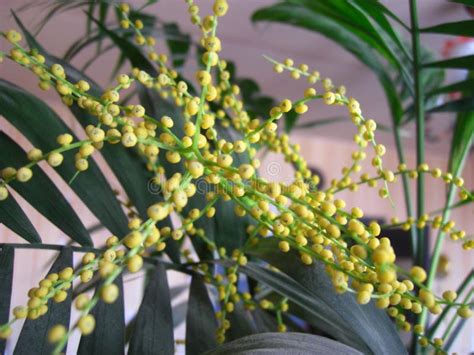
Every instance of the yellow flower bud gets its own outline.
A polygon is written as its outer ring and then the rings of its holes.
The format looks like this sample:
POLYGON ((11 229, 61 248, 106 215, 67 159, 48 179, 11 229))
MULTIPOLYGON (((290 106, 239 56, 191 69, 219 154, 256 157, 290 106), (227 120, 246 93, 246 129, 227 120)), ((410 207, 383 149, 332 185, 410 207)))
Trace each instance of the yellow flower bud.
POLYGON ((94 316, 90 314, 88 314, 81 317, 78 322, 78 327, 82 335, 88 335, 92 333, 95 328, 96 323, 95 320, 94 316))
POLYGON ((53 326, 48 332, 48 341, 53 344, 54 344, 60 341, 66 335, 67 331, 67 329, 62 325, 57 325, 53 326))

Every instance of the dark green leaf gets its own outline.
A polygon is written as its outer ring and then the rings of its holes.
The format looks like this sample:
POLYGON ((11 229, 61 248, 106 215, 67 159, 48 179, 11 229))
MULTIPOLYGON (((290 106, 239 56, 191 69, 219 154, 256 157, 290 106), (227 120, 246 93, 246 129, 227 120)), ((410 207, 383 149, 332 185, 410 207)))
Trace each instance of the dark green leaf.
POLYGON ((431 112, 468 112, 474 110, 474 97, 466 97, 455 100, 447 102, 438 106, 433 107, 426 111, 431 112))
MULTIPOLYGON (((65 233, 69 237, 82 245, 92 245, 92 241, 87 231, 71 206, 67 201, 59 190, 38 165, 32 168, 33 174, 33 178, 26 183, 22 183, 15 180, 9 184, 13 188, 45 217, 49 220, 65 233)), ((4 166, 9 166, 20 167, 28 163, 25 152, 10 138, 0 131, 0 145, 2 148, 0 151, 0 160, 4 166)))
MULTIPOLYGON (((106 2, 102 2, 102 0, 99 5, 99 21, 102 23, 106 23, 107 15, 110 6, 111 5, 106 2)), ((98 42, 97 43, 97 47, 96 54, 98 54, 101 52, 102 44, 102 38, 99 38, 98 42)))
POLYGON ((368 44, 371 48, 375 49, 389 60, 393 61, 394 59, 389 51, 387 44, 381 39, 380 35, 362 12, 347 1, 340 1, 329 3, 323 0, 291 0, 284 2, 287 4, 300 6, 307 11, 323 16, 330 21, 342 28, 350 31, 361 40, 368 44))
POLYGON ((213 306, 211 301, 205 284, 201 276, 195 275, 192 278, 189 295, 189 301, 186 322, 186 355, 200 354, 217 346, 216 338, 217 322, 215 315, 213 306))
POLYGON ((358 3, 366 3, 383 13, 384 13, 391 18, 401 25, 402 27, 408 31, 410 31, 410 28, 397 16, 388 8, 382 3, 378 0, 357 0, 358 3))
POLYGON ((352 5, 361 11, 372 25, 375 31, 380 34, 382 40, 387 43, 387 47, 392 56, 395 58, 399 68, 408 83, 412 81, 411 74, 410 74, 412 58, 405 43, 401 39, 400 37, 386 17, 383 5, 375 1, 357 0, 352 5))
POLYGON ((278 322, 275 315, 267 311, 260 308, 261 307, 257 307, 251 312, 255 323, 256 332, 261 333, 270 332, 274 332, 278 330, 278 322))
MULTIPOLYGON (((21 132, 35 146, 39 148, 45 153, 57 148, 56 137, 61 134, 68 133, 74 136, 72 132, 52 109, 36 97, 24 91, 13 84, 0 80, 0 113, 21 132)), ((89 169, 85 172, 81 173, 70 186, 97 217, 112 233, 120 235, 127 232, 127 219, 109 184, 93 159, 89 159, 89 169)), ((60 176, 68 183, 77 171, 74 165, 73 151, 67 153, 63 164, 56 169, 60 176)))
POLYGON ((439 94, 456 92, 461 91, 467 91, 474 92, 474 79, 471 78, 463 80, 445 86, 439 87, 431 91, 426 95, 431 96, 439 94))
POLYGON ((174 354, 174 345, 173 324, 171 302, 165 266, 158 262, 155 271, 149 282, 145 291, 144 297, 135 320, 134 329, 130 342, 129 355, 138 354, 174 354))
POLYGON ((385 352, 392 354, 405 354, 405 350, 394 326, 385 312, 375 308, 374 304, 360 305, 356 302, 354 295, 347 293, 341 295, 335 293, 333 286, 321 263, 315 263, 311 266, 304 266, 299 260, 299 254, 291 252, 284 254, 276 253, 278 240, 274 238, 266 238, 248 252, 249 254, 262 259, 286 273, 296 282, 306 289, 313 298, 319 300, 319 305, 313 307, 313 311, 317 309, 320 314, 325 314, 329 309, 338 314, 333 318, 324 317, 330 319, 351 329, 351 342, 363 342, 363 347, 348 343, 338 338, 338 334, 328 333, 337 339, 364 352, 369 352, 377 354, 385 352))
POLYGON ((6 200, 0 202, 0 223, 2 223, 11 230, 21 237, 27 241, 31 243, 41 243, 41 239, 39 235, 33 225, 16 201, 13 196, 10 195, 6 200))
POLYGON ((202 59, 203 56, 206 51, 202 46, 197 46, 196 49, 196 61, 199 68, 204 69, 206 66, 202 59))
POLYGON ((24 35, 30 49, 34 48, 43 53, 43 49, 41 45, 37 42, 35 38, 26 28, 13 10, 11 10, 11 13, 14 18, 15 21, 18 25, 22 31, 24 35))
POLYGON ((413 80, 409 63, 410 61, 410 56, 405 46, 398 37, 398 35, 393 31, 384 14, 380 9, 369 5, 363 1, 356 2, 343 0, 329 3, 324 0, 287 0, 287 3, 301 5, 308 11, 312 11, 317 14, 325 17, 341 28, 351 32, 353 34, 384 58, 392 65, 400 71, 401 75, 408 87, 412 87, 413 80))
MULTIPOLYGON (((86 12, 92 16, 93 16, 96 4, 92 3, 90 3, 86 12)), ((86 34, 90 34, 92 30, 92 21, 89 19, 87 19, 86 28, 86 34)))
POLYGON ((364 342, 344 321, 331 306, 331 305, 320 298, 314 295, 306 288, 285 274, 269 270, 253 262, 249 262, 246 266, 239 267, 241 271, 250 277, 266 285, 280 294, 288 298, 305 310, 305 319, 316 327, 337 340, 366 352, 370 352, 364 342))
POLYGON ((292 110, 285 114, 284 118, 284 122, 285 132, 290 133, 293 128, 297 128, 298 126, 295 127, 296 124, 300 116, 296 111, 292 110))
POLYGON ((249 354, 267 354, 280 355, 297 354, 301 355, 320 354, 357 355, 362 353, 341 343, 322 337, 315 335, 299 333, 265 333, 251 335, 231 342, 205 353, 209 355, 220 355, 233 354, 238 355, 249 354))
POLYGON ((142 11, 143 10, 149 5, 158 1, 146 1, 148 2, 141 7, 142 8, 136 9, 136 10, 132 8, 129 13, 129 19, 134 22, 138 19, 140 19, 143 23, 144 27, 141 32, 144 33, 143 31, 152 30, 153 30, 157 21, 157 17, 153 15, 142 11))
POLYGON ((250 311, 245 309, 242 303, 238 303, 234 305, 234 311, 226 315, 231 325, 230 329, 227 330, 226 335, 226 341, 232 341, 241 338, 245 337, 252 334, 257 333, 257 329, 255 325, 250 311))
POLYGON ((288 3, 279 3, 270 7, 260 9, 252 15, 252 21, 267 21, 280 22, 318 32, 337 43, 351 53, 363 63, 369 67, 377 76, 384 90, 388 100, 394 122, 394 126, 400 124, 403 112, 400 100, 395 86, 390 76, 384 69, 384 67, 380 61, 374 54, 373 49, 360 39, 351 31, 346 29, 325 16, 312 11, 308 11, 306 7, 288 3))
MULTIPOLYGON (((241 89, 242 97, 245 101, 251 100, 255 94, 258 94, 260 90, 258 83, 251 79, 243 78, 244 79, 239 79, 235 80, 241 89)), ((233 75, 235 76, 235 72, 233 75)))
POLYGON ((469 6, 474 7, 474 0, 449 0, 449 2, 463 4, 467 6, 469 6))
POLYGON ((460 174, 464 165, 467 156, 470 150, 473 141, 474 133, 474 112, 461 112, 457 116, 452 138, 451 145, 450 157, 448 166, 451 173, 456 176, 460 174))
POLYGON ((421 28, 421 32, 434 33, 453 35, 459 36, 474 37, 474 20, 467 20, 461 21, 446 23, 422 29, 421 28))
MULTIPOLYGON (((125 342, 124 297, 122 275, 120 275, 114 280, 114 284, 118 286, 119 290, 119 298, 112 304, 107 304, 100 299, 90 313, 95 317, 96 325, 94 332, 89 335, 81 337, 77 354, 82 355, 119 355, 124 354, 125 342)), ((102 284, 99 284, 96 290, 97 293, 102 284)))
MULTIPOLYGON (((462 332, 463 327, 468 323, 469 319, 465 318, 460 318, 456 321, 456 325, 453 329, 450 336, 449 337, 443 345, 443 350, 449 353, 452 346, 455 341, 462 332)), ((471 311, 473 307, 471 305, 471 311)))
MULTIPOLYGON (((7 246, 3 246, 0 255, 0 325, 6 324, 9 320, 12 289, 13 282, 14 260, 15 252, 14 248, 7 246)), ((0 353, 3 354, 5 350, 6 341, 2 339, 0 342, 0 353)))
POLYGON ((440 61, 432 62, 431 62, 424 64, 424 67, 450 68, 455 69, 474 69, 474 55, 468 55, 466 56, 458 57, 440 61))
MULTIPOLYGON (((119 149, 106 143, 101 150, 102 154, 142 218, 146 218, 146 210, 152 204, 161 200, 161 196, 156 193, 152 188, 151 179, 153 176, 147 171, 143 159, 134 151, 130 149, 119 149)), ((90 93, 96 96, 100 96, 103 91, 94 81, 68 63, 48 55, 43 49, 42 53, 50 63, 59 63, 64 67, 68 77, 74 81, 85 80, 91 85, 90 93)), ((71 110, 80 124, 84 127, 90 124, 96 124, 98 119, 76 105, 72 105, 71 110)), ((167 253, 173 261, 179 263, 179 253, 175 241, 170 241, 166 250, 167 253)), ((150 65, 146 58, 144 58, 136 48, 132 46, 135 50, 126 52, 129 55, 137 55, 135 61, 143 60, 150 65)), ((28 37, 30 40, 29 45, 34 48, 38 48, 38 44, 30 34, 28 37)), ((126 47, 128 42, 115 35, 114 40, 126 47)), ((28 34, 27 30, 23 27, 25 36, 28 34)), ((111 35, 109 30, 106 34, 111 35)), ((125 47, 124 51, 129 48, 125 47)), ((106 30, 102 26, 102 30, 106 30)))
POLYGON ((171 54, 172 61, 173 67, 178 68, 183 66, 184 64, 190 48, 191 40, 190 36, 181 32, 178 25, 175 23, 166 23, 163 27, 166 37, 166 41, 171 54))
MULTIPOLYGON (((35 320, 27 319, 24 324, 14 351, 14 355, 29 354, 51 354, 54 348, 53 344, 49 343, 47 334, 50 328, 59 324, 69 328, 72 299, 72 288, 67 291, 68 295, 66 299, 62 303, 57 303, 52 300, 48 301, 48 312, 41 317, 35 320)), ((61 252, 49 271, 49 273, 56 273, 68 267, 73 267, 73 253, 71 249, 66 247, 61 252)), ((66 352, 67 343, 63 351, 66 352)))

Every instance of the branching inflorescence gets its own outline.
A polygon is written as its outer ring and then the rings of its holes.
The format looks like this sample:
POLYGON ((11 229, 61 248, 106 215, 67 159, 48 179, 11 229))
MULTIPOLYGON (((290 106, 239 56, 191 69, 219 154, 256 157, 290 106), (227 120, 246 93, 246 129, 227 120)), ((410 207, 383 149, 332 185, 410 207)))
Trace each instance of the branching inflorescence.
MULTIPOLYGON (((96 273, 103 280, 99 291, 92 299, 83 293, 76 298, 75 306, 82 313, 79 321, 69 330, 59 324, 50 330, 49 337, 59 353, 75 328, 85 336, 94 330, 95 321, 90 312, 100 299, 111 304, 117 299, 119 290, 113 282, 125 269, 133 273, 140 270, 150 250, 164 251, 167 239, 201 238, 218 258, 230 261, 225 275, 210 273, 206 259, 196 263, 189 250, 183 250, 183 255, 217 290, 222 307, 217 315, 220 325, 216 338, 222 343, 230 323, 226 316, 241 300, 247 308, 260 307, 276 311, 280 331, 286 331, 280 314, 288 309, 287 298, 276 304, 268 300, 254 301, 251 294, 238 291, 239 266, 247 263, 246 252, 261 238, 278 237, 280 253, 298 252, 302 263, 309 265, 316 261, 324 263, 337 293, 353 292, 361 305, 373 299, 378 307, 386 310, 406 332, 413 329, 405 314, 409 311, 418 314, 426 307, 432 314, 439 314, 446 305, 455 306, 460 317, 470 317, 469 298, 459 301, 455 292, 449 290, 437 296, 425 287, 426 271, 418 265, 405 272, 395 265, 396 256, 388 238, 381 236, 381 226, 375 222, 365 225, 360 221, 364 214, 360 208, 347 209, 344 201, 335 197, 342 190, 356 191, 363 184, 374 188, 381 181, 380 198, 390 197, 389 184, 396 182, 398 176, 405 174, 414 179, 420 174, 429 174, 459 188, 461 200, 472 199, 461 178, 423 164, 413 169, 401 164, 394 172, 384 167, 383 158, 387 148, 375 141, 376 122, 363 116, 359 103, 347 95, 344 86, 336 87, 329 78, 321 79, 317 71, 311 72, 304 63, 296 67, 291 59, 280 62, 268 58, 277 73, 288 71, 293 79, 307 78, 309 86, 299 100, 282 100, 264 119, 249 117, 239 96, 240 90, 232 81, 224 60, 220 59, 221 42, 217 34, 218 18, 227 14, 228 6, 225 0, 215 0, 213 14, 200 18, 198 6, 188 0, 191 21, 202 30, 201 44, 205 50, 202 59, 204 67, 195 73, 200 90, 194 95, 177 72, 168 67, 166 55, 154 52, 155 38, 142 36, 143 23, 128 19, 129 5, 117 5, 122 15, 121 28, 135 32, 135 42, 144 49, 159 74, 155 76, 140 68, 134 68, 130 74, 118 74, 116 86, 104 92, 100 97, 89 94, 89 82, 71 82, 60 64, 46 65, 44 57, 36 49, 26 50, 21 44, 21 35, 13 29, 3 34, 13 47, 6 57, 38 75, 41 90, 55 88, 66 106, 76 105, 97 118, 97 124, 86 127, 87 139, 74 142, 71 134, 57 136, 58 148, 46 153, 36 147, 28 152, 29 164, 21 167, 3 167, 0 184, 0 200, 8 199, 8 184, 14 180, 25 183, 34 178, 31 167, 44 160, 53 167, 60 166, 65 151, 74 151, 77 173, 87 174, 89 157, 106 144, 118 145, 117 149, 135 149, 148 161, 147 168, 153 172, 165 199, 148 207, 148 220, 143 221, 131 214, 129 235, 108 237, 104 251, 85 254, 78 269, 69 268, 49 275, 30 291, 27 306, 14 308, 11 323, 0 326, 0 336, 5 339, 11 332, 11 324, 21 318, 37 319, 48 311, 47 301, 63 302, 75 279, 87 284, 96 273), (352 155, 353 164, 343 169, 341 179, 334 179, 327 190, 317 189, 319 177, 312 175, 299 151, 299 145, 291 144, 287 135, 278 133, 278 122, 282 115, 292 110, 301 115, 309 110, 307 103, 318 100, 329 106, 345 106, 357 131, 354 137, 357 148, 352 155), (214 218, 218 200, 233 200, 236 204, 235 213, 239 216, 249 215, 254 222, 247 227, 248 239, 244 247, 230 252, 216 246, 194 222, 202 218, 214 218), (141 85, 156 90, 165 98, 171 98, 185 117, 182 137, 173 128, 178 124, 173 116, 152 117, 138 104, 121 105, 121 94, 133 85, 141 85), (263 146, 282 155, 297 168, 291 184, 267 181, 256 174, 260 164, 256 151, 263 146), (196 179, 204 179, 212 188, 205 192, 206 204, 184 214, 184 208, 197 192, 196 179), (168 164, 184 163, 186 172, 169 175, 157 157, 162 150, 168 164), (361 171, 361 163, 369 154, 373 153, 374 174, 362 173, 359 178, 351 177, 361 171), (182 221, 180 228, 160 227, 156 225, 171 214, 176 214, 182 221), (231 126, 242 135, 235 140, 221 139, 218 128, 231 126), (322 88, 320 93, 315 86, 320 80, 322 88)), ((393 220, 391 226, 424 228, 427 223, 450 234, 452 240, 463 240, 463 249, 472 249, 473 241, 466 239, 464 231, 455 229, 453 220, 443 224, 441 217, 427 214, 418 219, 411 217, 404 221, 393 220)), ((414 331, 419 335, 420 343, 440 349, 443 340, 426 337, 421 326, 415 324, 414 331)))

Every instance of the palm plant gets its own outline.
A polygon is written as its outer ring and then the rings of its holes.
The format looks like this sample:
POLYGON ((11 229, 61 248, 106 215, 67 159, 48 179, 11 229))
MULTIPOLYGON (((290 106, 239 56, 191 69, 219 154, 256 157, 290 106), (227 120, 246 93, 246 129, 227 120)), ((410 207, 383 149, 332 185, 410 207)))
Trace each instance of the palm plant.
MULTIPOLYGON (((421 230, 413 229, 417 266, 406 272, 394 264, 395 254, 377 222, 361 223, 362 211, 358 207, 348 211, 336 193, 359 184, 382 182, 381 197, 390 197, 389 185, 398 176, 419 176, 419 201, 423 201, 423 174, 445 179, 451 193, 442 220, 426 219, 420 203, 417 222, 423 221, 457 236, 463 232, 446 226, 456 187, 460 189, 463 205, 473 200, 459 176, 473 136, 468 112, 458 118, 449 169, 452 175, 428 168, 423 159, 423 86, 440 72, 421 70, 419 44, 411 55, 386 20, 387 9, 378 2, 333 2, 349 17, 355 9, 365 16, 352 18, 363 29, 352 38, 374 46, 399 72, 399 88, 375 57, 353 48, 378 73, 391 102, 396 138, 404 121, 400 88, 412 91, 420 142, 419 167, 390 171, 383 166, 384 147, 375 141, 376 122, 365 119, 357 101, 346 96, 344 88, 323 79, 324 95, 309 88, 301 99, 277 101, 261 94, 254 80, 237 77, 232 63, 221 59, 217 27, 220 17, 227 13, 227 1, 215 0, 212 14, 202 16, 192 0, 187 1, 191 21, 198 26, 203 39, 196 44, 174 24, 165 22, 139 8, 107 1, 55 1, 35 3, 51 10, 39 29, 57 12, 84 6, 88 25, 86 33, 59 58, 48 53, 16 14, 12 13, 27 43, 15 29, 2 33, 13 49, 0 55, 32 71, 39 79, 40 89, 55 88, 87 136, 81 140, 46 103, 14 84, 0 79, 0 114, 23 134, 35 148, 27 152, 4 133, 0 131, 0 222, 30 244, 2 244, 0 279, 0 337, 9 338, 13 323, 26 317, 14 353, 65 353, 72 331, 82 333, 77 353, 138 354, 172 354, 175 350, 174 325, 186 320, 186 354, 254 353, 259 351, 312 353, 319 352, 391 354, 407 353, 395 326, 411 329, 407 312, 420 313, 419 326, 424 323, 426 309, 440 314, 431 328, 414 328, 424 349, 448 350, 452 337, 450 331, 438 340, 434 328, 455 308, 453 328, 471 315, 472 271, 456 292, 448 290, 441 296, 431 293, 433 276, 422 268, 424 244, 421 230), (318 181, 287 136, 278 131, 277 120, 295 121, 313 99, 331 106, 346 106, 359 133, 358 150, 344 176, 326 190, 317 188, 318 181), (29 292, 29 304, 10 310, 15 250, 22 248, 60 250, 48 274, 29 292), (258 176, 258 151, 264 149, 281 153, 295 168, 295 180, 289 184, 267 181, 258 176), (72 240, 69 245, 46 245, 12 194, 13 189, 72 240), (51 164, 102 224, 88 230, 48 174, 38 165, 44 161, 51 164), (144 297, 134 320, 125 324, 123 275, 144 269, 144 297), (112 68, 113 86, 105 90, 85 74, 95 58, 114 47, 120 53, 112 68), (190 275, 189 300, 173 308, 170 302, 185 289, 168 287, 167 269, 190 275), (366 155, 368 148, 374 149, 375 175, 357 182, 348 181, 366 155), (93 155, 100 153, 122 187, 118 194, 129 199, 122 205, 93 155), (178 72, 194 50, 199 64, 195 81, 187 80, 178 72), (75 68, 69 61, 93 44, 98 50, 82 69, 75 68), (112 235, 104 244, 92 238, 96 228, 106 228, 112 235), (168 56, 155 51, 155 37, 163 38, 168 46, 168 56), (71 325, 71 307, 78 309, 80 319, 71 325), (83 255, 80 264, 73 265, 73 254, 83 255), (133 68, 123 73, 126 62, 133 68), (384 40, 370 38, 374 33, 384 40)), ((289 1, 256 13, 254 19, 290 20, 284 16, 286 10, 296 25, 305 12, 314 15, 315 29, 329 23, 311 1, 289 1)), ((270 59, 278 72, 288 70, 294 78, 305 77, 315 86, 321 79, 305 65, 296 67, 290 59, 280 62, 270 59)), ((412 201, 407 188, 407 209, 412 201)), ((301 18, 305 28, 312 22, 301 18)), ((435 94, 447 91, 436 86, 435 94)), ((463 241, 467 250, 473 242, 463 241)))

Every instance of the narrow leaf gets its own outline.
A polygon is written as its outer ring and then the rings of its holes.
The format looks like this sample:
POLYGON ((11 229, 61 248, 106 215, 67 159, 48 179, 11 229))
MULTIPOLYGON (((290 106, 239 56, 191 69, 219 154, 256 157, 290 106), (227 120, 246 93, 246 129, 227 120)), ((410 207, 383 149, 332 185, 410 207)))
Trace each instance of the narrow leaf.
POLYGON ((372 25, 375 31, 380 34, 381 40, 387 44, 388 51, 396 60, 395 64, 398 66, 400 72, 407 83, 412 82, 411 66, 412 58, 411 54, 408 49, 406 44, 402 41, 399 35, 395 30, 393 26, 388 20, 385 15, 385 11, 379 6, 374 6, 374 2, 363 0, 359 0, 351 4, 356 8, 360 10, 367 18, 372 25))
POLYGON ((449 2, 463 4, 467 6, 474 7, 474 0, 449 0, 449 2))
POLYGON ((128 58, 131 62, 134 67, 138 67, 143 70, 147 71, 151 75, 156 75, 156 71, 148 60, 139 49, 127 40, 119 36, 114 32, 109 30, 99 21, 93 18, 91 19, 95 22, 99 29, 109 36, 109 37, 121 50, 128 58))
POLYGON ((474 96, 472 97, 465 97, 436 106, 429 109, 428 112, 464 112, 468 113, 474 110, 474 96))
POLYGON ((181 32, 178 25, 175 23, 166 23, 163 27, 165 33, 166 39, 167 44, 170 51, 173 64, 173 67, 178 68, 183 66, 190 49, 191 40, 190 36, 181 32))
POLYGON ((366 3, 385 14, 394 20, 399 24, 405 29, 410 32, 410 28, 397 16, 388 8, 382 3, 378 0, 355 0, 359 3, 363 3, 362 2, 366 3))
POLYGON ((474 69, 474 55, 468 55, 466 56, 458 57, 440 61, 432 62, 424 64, 424 67, 436 67, 441 68, 464 69, 474 69))
MULTIPOLYGON (((15 252, 14 248, 7 246, 3 246, 0 255, 0 324, 6 324, 9 320, 12 289, 13 282, 14 260, 15 252)), ((3 354, 5 350, 6 340, 0 339, 0 354, 3 354)))
POLYGON ((214 309, 204 282, 201 276, 195 275, 192 278, 189 295, 189 301, 186 322, 186 355, 200 354, 217 346, 216 337, 216 332, 218 324, 215 316, 214 309))
POLYGON ((328 303, 313 294, 300 284, 285 274, 266 269, 254 262, 250 262, 245 266, 241 266, 240 270, 248 276, 266 285, 280 294, 288 298, 301 307, 305 312, 305 319, 318 329, 329 335, 337 340, 361 350, 365 352, 370 352, 363 341, 344 321, 328 303))
POLYGON ((261 333, 270 332, 274 332, 278 330, 278 323, 275 315, 258 307, 251 311, 255 324, 256 332, 261 333))
MULTIPOLYGON (((297 254, 292 252, 284 254, 276 253, 278 240, 274 238, 264 238, 248 253, 262 259, 286 273, 294 280, 308 290, 311 295, 327 307, 335 311, 337 319, 351 329, 352 337, 359 337, 368 348, 370 352, 376 354, 386 352, 393 354, 404 354, 405 350, 394 326, 386 313, 376 308, 372 302, 366 305, 359 305, 356 301, 354 295, 347 293, 340 295, 336 294, 328 275, 324 270, 324 266, 317 262, 310 266, 306 266, 301 263, 297 254)), ((326 313, 326 309, 317 310, 326 313)))
MULTIPOLYGON (((29 354, 51 354, 55 346, 48 342, 48 338, 47 334, 50 328, 56 325, 61 324, 67 328, 69 327, 72 299, 72 288, 67 291, 68 295, 65 301, 57 303, 52 300, 48 301, 48 312, 41 317, 35 320, 27 319, 24 324, 14 351, 14 355, 29 354)), ((73 253, 71 249, 66 247, 61 252, 49 271, 49 273, 56 273, 68 267, 73 267, 73 253)), ((66 353, 67 344, 63 351, 66 353)))
POLYGON ((171 302, 166 270, 162 264, 158 263, 154 273, 149 282, 145 291, 144 297, 135 320, 133 333, 131 337, 129 351, 129 355, 140 354, 174 354, 174 343, 173 324, 171 302))
POLYGON ((438 94, 449 93, 451 93, 461 91, 467 91, 474 92, 474 79, 472 78, 471 78, 463 80, 445 86, 439 87, 431 91, 426 95, 431 96, 438 94))
MULTIPOLYGON (((56 137, 61 134, 69 133, 77 140, 73 133, 53 110, 39 99, 8 82, 0 80, 0 113, 31 141, 33 145, 39 148, 45 153, 57 148, 56 137)), ((127 219, 109 184, 92 158, 89 158, 89 170, 81 173, 75 181, 70 186, 97 217, 112 233, 120 235, 127 233, 127 219)), ((67 152, 64 161, 56 170, 67 183, 77 171, 74 165, 73 152, 67 152)))
POLYGON ((460 174, 465 161, 472 144, 474 135, 474 112, 463 112, 458 114, 455 125, 451 142, 450 158, 448 166, 450 172, 456 176, 460 174))
MULTIPOLYGON (((33 174, 33 178, 26 183, 22 183, 15 180, 10 183, 11 187, 13 188, 45 217, 49 220, 65 233, 69 237, 82 245, 92 245, 92 242, 86 229, 76 214, 72 207, 59 190, 50 179, 38 165, 32 168, 33 174)), ((10 138, 0 131, 0 145, 2 148, 0 151, 0 160, 4 166, 9 166, 20 167, 28 163, 25 152, 10 138)))
MULTIPOLYGON (((124 302, 123 285, 122 274, 114 280, 114 284, 118 286, 119 290, 119 298, 112 304, 107 304, 100 299, 90 313, 95 317, 96 325, 94 332, 89 335, 81 337, 77 354, 82 355, 119 355, 124 354, 125 342, 125 331, 124 302)), ((99 284, 96 290, 97 293, 102 284, 99 284)))
MULTIPOLYGON (((103 156, 112 170, 140 215, 143 219, 147 217, 146 210, 150 205, 159 201, 160 197, 152 187, 151 180, 152 176, 148 171, 142 158, 134 151, 130 149, 119 149, 106 143, 101 150, 103 156)), ((84 80, 90 84, 90 94, 97 96, 101 96, 103 90, 91 79, 68 63, 50 55, 42 49, 41 53, 46 57, 46 61, 50 63, 59 63, 65 68, 68 78, 76 82, 80 80, 84 80)), ((70 108, 79 123, 85 128, 88 124, 97 124, 97 118, 93 116, 75 104, 70 108)), ((175 263, 180 263, 179 254, 175 241, 170 241, 165 251, 175 263)), ((17 18, 17 22, 21 25, 29 44, 30 48, 38 48, 39 45, 34 38, 21 23, 17 18)), ((142 56, 140 52, 127 51, 128 47, 123 50, 128 55, 137 55, 139 60, 143 60, 147 62, 146 58, 142 56)), ((115 35, 112 39, 123 45, 128 42, 115 35)), ((102 27, 101 31, 106 31, 105 35, 110 35, 111 32, 102 27)))
POLYGON ((242 303, 235 304, 233 312, 227 314, 228 319, 230 323, 230 327, 226 334, 226 340, 231 341, 241 338, 245 337, 252 334, 257 333, 257 329, 254 323, 254 321, 249 311, 245 309, 242 303))
POLYGON ((466 20, 462 21, 446 23, 422 29, 421 28, 421 32, 432 33, 444 34, 451 35, 471 37, 474 37, 474 20, 466 20))
MULTIPOLYGON (((445 350, 448 354, 453 344, 460 334, 464 334, 462 332, 463 327, 468 323, 469 319, 463 318, 461 318, 457 320, 456 325, 453 329, 451 334, 444 344, 443 345, 443 350, 445 350)), ((473 308, 471 305, 471 309, 473 308)))
POLYGON ((297 126, 296 125, 300 117, 300 115, 293 110, 292 110, 285 114, 284 119, 284 126, 285 132, 290 133, 293 128, 297 128, 297 126))
POLYGON ((0 202, 0 223, 2 223, 8 228, 27 241, 31 243, 41 243, 41 239, 39 235, 33 225, 11 194, 6 200, 0 202))
MULTIPOLYGON (((111 232, 118 235, 122 235, 128 232, 127 219, 109 184, 93 159, 89 158, 89 169, 84 173, 71 185, 72 189, 76 192, 79 197, 111 232)), ((51 132, 44 132, 44 138, 39 134, 28 134, 29 130, 25 130, 24 123, 18 129, 34 144, 45 146, 50 149, 54 148, 55 137, 59 134, 68 133, 74 136, 67 127, 51 109, 46 105, 41 103, 36 103, 43 112, 45 116, 40 119, 47 121, 48 126, 55 127, 51 132)), ((13 11, 12 13, 16 22, 20 27, 27 40, 30 49, 37 48, 45 58, 48 65, 55 63, 61 64, 64 68, 67 74, 68 78, 74 82, 81 80, 86 80, 92 87, 91 93, 100 96, 102 92, 94 82, 68 63, 53 56, 46 52, 27 29, 13 11)), ((58 172, 65 181, 69 181, 76 171, 72 162, 65 162, 58 168, 58 172)), ((84 127, 90 124, 97 124, 97 119, 93 118, 90 114, 87 121, 83 120, 84 117, 77 117, 80 124, 84 127)), ((105 143, 103 150, 109 152, 113 149, 115 156, 120 155, 115 148, 105 143)), ((38 124, 38 117, 28 117, 28 119, 38 124)), ((121 174, 127 174, 127 170, 123 169, 121 174)), ((20 125, 20 122, 11 123, 15 125, 20 125)))
POLYGON ((376 29, 371 22, 371 18, 366 17, 363 12, 358 9, 354 4, 347 1, 338 1, 330 4, 326 1, 322 0, 290 0, 285 3, 293 5, 299 5, 307 11, 311 11, 326 18, 341 28, 351 32, 370 47, 376 51, 394 65, 400 66, 393 52, 381 36, 381 32, 376 29))
POLYGON ((385 70, 383 65, 374 53, 373 49, 357 37, 353 32, 348 30, 326 17, 313 11, 309 11, 303 6, 292 3, 283 2, 272 6, 260 9, 252 15, 252 22, 263 21, 270 21, 283 23, 303 28, 320 33, 335 42, 348 51, 373 71, 377 76, 384 90, 387 97, 394 122, 394 125, 399 125, 401 121, 403 112, 400 100, 395 86, 390 76, 385 70))
POLYGON ((242 354, 256 354, 265 353, 278 355, 297 354, 327 354, 352 355, 363 354, 355 349, 354 349, 330 339, 315 335, 299 333, 262 333, 248 336, 228 343, 206 353, 206 354, 211 355, 242 354))

